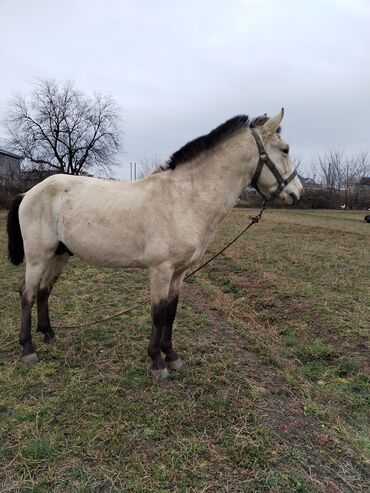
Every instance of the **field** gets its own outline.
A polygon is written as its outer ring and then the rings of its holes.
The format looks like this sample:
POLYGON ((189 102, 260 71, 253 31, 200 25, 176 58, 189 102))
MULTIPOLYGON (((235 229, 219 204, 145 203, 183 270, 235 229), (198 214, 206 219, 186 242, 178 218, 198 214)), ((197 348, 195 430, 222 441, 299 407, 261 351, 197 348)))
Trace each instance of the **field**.
MULTIPOLYGON (((56 348, 44 346, 39 335, 34 336, 41 362, 31 367, 20 363, 17 339, 19 319, 19 287, 24 267, 11 267, 6 257, 5 213, 0 213, 0 280, 1 286, 0 369, 0 492, 268 492, 369 492, 369 361, 368 342, 370 319, 370 227, 359 212, 278 210, 266 212, 260 224, 254 226, 239 242, 185 285, 175 327, 175 344, 186 366, 167 381, 156 381, 148 374, 146 350, 150 322, 148 305, 127 316, 83 329, 58 329, 63 344, 56 348)), ((56 327, 102 318, 149 297, 146 271, 95 269, 73 258, 51 296, 51 317, 56 327)), ((224 223, 207 256, 216 251, 243 227, 251 211, 235 210, 224 223)))

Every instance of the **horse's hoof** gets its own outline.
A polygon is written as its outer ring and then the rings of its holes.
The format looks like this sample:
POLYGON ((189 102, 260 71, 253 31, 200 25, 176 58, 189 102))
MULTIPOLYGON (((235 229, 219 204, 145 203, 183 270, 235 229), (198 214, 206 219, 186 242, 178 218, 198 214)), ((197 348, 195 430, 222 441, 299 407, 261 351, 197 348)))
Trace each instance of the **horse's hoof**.
POLYGON ((161 369, 151 369, 151 372, 153 376, 160 380, 165 379, 169 377, 169 372, 167 368, 168 367, 161 369))
POLYGON ((33 364, 38 362, 39 361, 38 357, 36 353, 29 353, 31 354, 23 355, 21 357, 22 362, 29 364, 33 364))
POLYGON ((54 345, 58 345, 61 341, 60 337, 59 336, 55 334, 55 335, 51 337, 45 334, 44 341, 46 344, 54 345))
POLYGON ((180 370, 183 366, 182 360, 179 358, 175 359, 177 360, 171 361, 166 361, 167 365, 168 368, 172 370, 180 370))

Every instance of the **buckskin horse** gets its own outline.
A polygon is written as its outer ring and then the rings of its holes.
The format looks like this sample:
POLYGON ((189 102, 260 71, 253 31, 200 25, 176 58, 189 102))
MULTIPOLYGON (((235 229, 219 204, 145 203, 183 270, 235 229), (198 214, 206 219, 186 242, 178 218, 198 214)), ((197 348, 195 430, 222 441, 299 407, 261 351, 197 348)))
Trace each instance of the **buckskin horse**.
POLYGON ((186 271, 198 263, 215 234, 221 222, 232 209, 242 191, 249 185, 254 186, 266 199, 277 197, 288 205, 299 201, 302 186, 289 157, 289 145, 280 137, 280 124, 284 113, 283 109, 271 119, 265 115, 250 120, 245 114, 230 119, 207 134, 188 143, 172 155, 164 166, 143 179, 132 183, 108 181, 81 176, 55 175, 44 180, 26 193, 15 197, 8 214, 9 258, 16 265, 26 260, 25 278, 21 290, 21 327, 19 341, 23 348, 21 359, 29 364, 38 361, 31 335, 31 312, 33 304, 37 300, 38 331, 44 332, 44 341, 51 342, 57 338, 49 321, 48 301, 52 288, 72 254, 95 266, 149 268, 150 272, 152 329, 147 351, 152 361, 151 372, 160 379, 168 376, 168 369, 181 369, 182 363, 172 344, 172 330, 180 292, 186 271))

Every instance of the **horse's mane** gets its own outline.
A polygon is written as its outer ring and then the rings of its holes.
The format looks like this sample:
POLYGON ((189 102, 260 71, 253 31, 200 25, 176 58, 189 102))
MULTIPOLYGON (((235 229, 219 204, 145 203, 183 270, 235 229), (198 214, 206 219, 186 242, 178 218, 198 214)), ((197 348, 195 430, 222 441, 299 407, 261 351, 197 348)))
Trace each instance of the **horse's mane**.
POLYGON ((252 128, 262 125, 270 118, 266 115, 259 116, 251 120, 247 115, 238 115, 228 120, 214 129, 210 133, 201 136, 189 142, 172 154, 165 164, 155 171, 161 171, 170 169, 174 169, 178 166, 197 157, 202 153, 211 149, 221 142, 235 133, 239 130, 247 127, 252 128))

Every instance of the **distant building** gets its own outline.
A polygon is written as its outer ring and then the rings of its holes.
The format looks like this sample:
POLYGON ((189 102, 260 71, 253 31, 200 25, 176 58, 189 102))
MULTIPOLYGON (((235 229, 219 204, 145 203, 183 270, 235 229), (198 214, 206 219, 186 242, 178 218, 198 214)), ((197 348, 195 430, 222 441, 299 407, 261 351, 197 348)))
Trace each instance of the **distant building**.
POLYGON ((0 182, 16 181, 19 177, 21 170, 21 163, 23 156, 14 153, 0 148, 0 182))
MULTIPOLYGON (((21 189, 28 190, 48 177, 59 173, 59 170, 55 169, 37 170, 39 169, 21 169, 21 163, 24 157, 20 155, 1 148, 0 149, 0 185, 7 187, 8 186, 15 186, 21 189)), ((79 176, 93 177, 94 175, 90 173, 82 171, 79 176)))
POLYGON ((356 191, 370 191, 370 177, 365 177, 365 176, 355 185, 356 191))
POLYGON ((299 178, 303 187, 306 188, 317 189, 321 189, 322 187, 320 184, 316 183, 313 179, 309 178, 306 178, 300 175, 298 175, 299 178))

